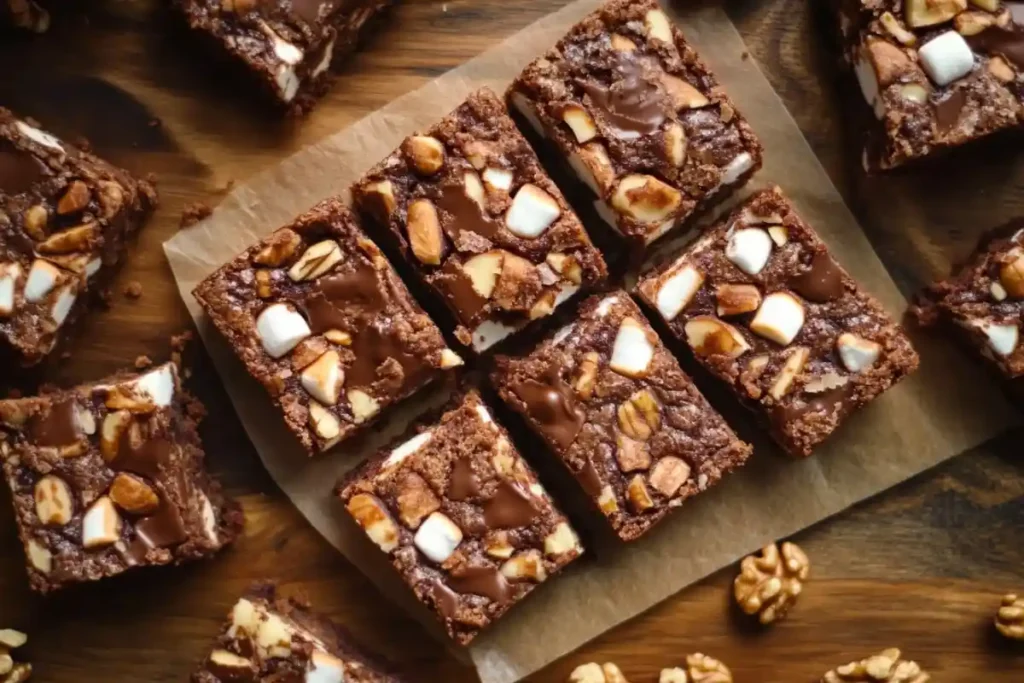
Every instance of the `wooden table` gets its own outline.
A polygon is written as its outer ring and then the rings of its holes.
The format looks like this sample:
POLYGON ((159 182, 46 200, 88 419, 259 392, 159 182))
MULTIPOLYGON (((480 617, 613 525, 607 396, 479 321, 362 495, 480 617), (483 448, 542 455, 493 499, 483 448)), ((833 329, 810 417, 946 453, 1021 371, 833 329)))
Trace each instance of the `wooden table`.
MULTIPOLYGON (((563 0, 405 0, 367 48, 347 65, 337 85, 306 121, 282 124, 191 53, 181 30, 157 0, 95 2, 58 17, 52 32, 40 37, 0 37, 0 103, 42 120, 60 134, 85 134, 102 154, 134 171, 158 173, 162 206, 133 249, 108 310, 91 316, 71 357, 46 378, 61 383, 90 380, 129 365, 138 354, 166 357, 168 336, 190 326, 159 245, 177 230, 180 212, 190 201, 216 202, 234 179, 243 179, 450 68, 561 5, 563 0), (143 298, 130 301, 120 291, 132 279, 144 284, 143 298)), ((656 680, 658 671, 694 651, 712 653, 730 664, 738 682, 811 682, 832 666, 895 644, 932 670, 937 682, 1024 680, 1024 651, 998 639, 990 623, 1000 594, 1024 588, 1024 481, 1017 430, 797 537, 813 559, 813 579, 790 619, 765 632, 734 616, 728 601, 734 569, 724 570, 549 667, 531 680, 562 682, 576 665, 593 660, 618 662, 634 683, 656 680)), ((249 525, 244 538, 215 561, 186 567, 133 573, 107 585, 72 591, 43 600, 28 593, 12 517, 0 514, 0 626, 17 626, 31 635, 23 654, 37 665, 37 680, 52 683, 183 681, 204 652, 233 600, 251 580, 272 575, 305 588, 317 603, 376 647, 399 657, 427 681, 471 681, 475 676, 448 657, 396 608, 377 599, 373 586, 309 528, 264 472, 206 358, 197 359, 194 387, 209 409, 204 434, 212 467, 244 503, 249 525)), ((869 181, 860 172, 856 137, 844 132, 847 81, 837 81, 829 27, 809 0, 744 0, 726 8, 906 294, 945 269, 950 259, 968 249, 982 227, 971 216, 984 215, 988 223, 1022 211, 1024 173, 1011 145, 995 144, 949 160, 940 171, 869 181), (885 230, 894 220, 916 227, 899 240, 885 230)))

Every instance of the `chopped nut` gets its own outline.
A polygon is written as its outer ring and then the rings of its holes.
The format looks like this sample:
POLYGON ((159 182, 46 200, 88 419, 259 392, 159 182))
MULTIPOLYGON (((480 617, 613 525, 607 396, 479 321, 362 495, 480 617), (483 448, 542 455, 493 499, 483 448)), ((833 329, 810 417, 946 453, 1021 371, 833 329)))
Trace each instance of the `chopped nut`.
POLYGON ((593 392, 600 362, 600 356, 597 352, 591 351, 585 355, 580 364, 579 369, 579 374, 574 384, 574 388, 577 394, 585 400, 590 398, 593 392))
POLYGON ((475 292, 485 299, 490 299, 498 279, 498 275, 501 271, 505 253, 499 250, 492 250, 469 258, 462 266, 463 271, 467 274, 475 292))
MULTIPOLYGON (((541 289, 540 277, 536 266, 530 261, 520 256, 505 252, 499 277, 492 293, 492 297, 496 304, 506 310, 521 310, 524 299, 537 292, 541 289)), ((552 311, 554 302, 552 296, 551 305, 552 311)))
POLYGON ((333 240, 324 240, 309 247, 288 271, 289 277, 296 282, 310 280, 325 274, 331 270, 343 260, 342 252, 337 242, 333 240))
POLYGON ((411 529, 417 529, 422 520, 440 508, 440 501, 423 478, 418 473, 408 472, 401 480, 396 498, 400 517, 403 523, 411 529))
POLYGON ((119 473, 115 478, 111 486, 109 495, 112 501, 122 509, 133 514, 148 514, 154 512, 159 506, 160 500, 156 492, 147 483, 137 476, 125 473, 119 473))
POLYGON ((625 678, 620 669, 613 663, 606 663, 602 665, 595 663, 589 663, 577 667, 570 675, 567 683, 628 683, 625 678))
POLYGON ((48 213, 46 207, 42 205, 34 205, 25 210, 23 226, 26 232, 36 241, 41 241, 45 239, 47 234, 46 231, 48 220, 48 213))
POLYGON ((73 180, 69 185, 65 193, 58 202, 57 207, 57 213, 60 215, 70 215, 79 213, 87 207, 91 199, 91 194, 87 185, 83 182, 79 180, 73 180))
POLYGON ((42 524, 47 525, 60 526, 68 523, 71 519, 73 512, 73 505, 69 488, 63 480, 54 475, 48 475, 41 478, 36 484, 34 490, 35 507, 37 516, 42 524))
POLYGON ((723 355, 729 358, 737 358, 748 350, 750 346, 740 332, 732 326, 711 316, 697 316, 686 323, 684 328, 688 343, 699 356, 723 355))
POLYGON ((417 199, 410 204, 408 208, 407 232, 411 249, 418 260, 427 265, 440 265, 443 249, 443 236, 439 218, 435 207, 429 199, 417 199))
POLYGON ((621 213, 644 223, 660 223, 669 217, 679 206, 682 196, 677 189, 650 175, 632 174, 624 177, 620 182, 611 199, 612 206, 621 213))
POLYGON ((575 105, 571 105, 564 110, 562 114, 563 120, 570 128, 580 144, 584 143, 592 139, 598 135, 598 130, 592 118, 586 110, 579 106, 575 105))
POLYGON ((309 404, 309 417, 310 425, 316 434, 323 439, 330 441, 337 438, 340 434, 340 420, 324 406, 312 399, 309 404))
POLYGON ((737 284, 724 284, 716 287, 717 314, 722 317, 738 315, 755 311, 759 308, 761 301, 761 295, 759 290, 755 285, 737 284))
POLYGON ((620 34, 614 33, 610 35, 610 42, 613 49, 620 52, 634 52, 637 48, 636 44, 628 38, 620 34))
POLYGON ((1003 597, 995 619, 995 625, 998 631, 1005 637, 1016 640, 1024 640, 1024 599, 1019 598, 1016 594, 1008 594, 1003 597))
POLYGON ((403 144, 402 148, 409 162, 416 171, 424 175, 432 175, 441 169, 444 164, 445 153, 443 144, 435 138, 428 136, 418 136, 409 137, 403 144))
POLYGON ((665 141, 666 157, 673 166, 678 167, 682 166, 686 158, 686 137, 685 132, 679 123, 675 122, 668 125, 664 130, 665 141))
POLYGON ((512 581, 527 579, 537 582, 543 582, 547 577, 546 570, 540 552, 536 550, 529 550, 515 556, 503 563, 500 570, 503 576, 512 581))
POLYGON ((582 281, 582 269, 577 259, 573 256, 555 252, 547 254, 546 263, 555 271, 571 282, 579 285, 582 281))
POLYGON ((599 507, 603 513, 609 516, 619 509, 618 503, 614 489, 609 485, 605 485, 602 489, 598 498, 598 503, 599 507))
POLYGON ((485 542, 485 552, 490 556, 499 559, 509 559, 513 554, 515 549, 509 542, 508 535, 504 530, 490 532, 487 536, 485 542))
POLYGON ((126 285, 124 291, 125 296, 132 299, 137 299, 141 297, 143 293, 143 285, 138 280, 133 280, 126 285))
POLYGON ((478 140, 473 140, 466 143, 463 147, 463 152, 467 159, 474 168, 478 170, 482 170, 486 167, 488 159, 494 153, 489 143, 478 140))
POLYGON ((269 299, 272 295, 272 271, 264 269, 259 269, 255 271, 255 279, 257 295, 262 299, 269 299))
POLYGON ((930 676, 926 673, 913 661, 902 660, 900 650, 896 648, 889 648, 877 654, 860 661, 846 664, 824 674, 820 683, 928 683, 930 676))
POLYGON ((110 545, 116 542, 120 536, 121 526, 121 520, 114 507, 110 497, 105 496, 98 499, 88 510, 82 518, 82 530, 81 543, 84 548, 92 548, 110 545))
POLYGON ((132 420, 132 414, 126 410, 119 410, 107 414, 102 424, 99 448, 102 456, 108 464, 114 461, 118 455, 120 443, 132 420))
POLYGON ((622 472, 629 472, 649 469, 651 462, 651 457, 646 445, 643 441, 632 438, 621 433, 617 437, 616 459, 622 472))
POLYGON ((481 210, 486 210, 487 206, 486 192, 479 175, 473 171, 468 171, 463 174, 463 183, 465 195, 472 200, 479 206, 481 210))
POLYGON ((645 483, 643 475, 637 473, 630 481, 627 487, 627 498, 631 508, 636 513, 640 513, 655 506, 654 502, 649 493, 645 483))
POLYGON ((661 673, 659 683, 732 683, 733 679, 730 671, 721 661, 700 653, 695 653, 686 656, 685 668, 664 669, 661 673))
POLYGON ((54 234, 41 243, 37 245, 37 250, 43 254, 63 254, 75 252, 84 252, 89 251, 99 235, 98 226, 94 223, 87 223, 54 234))
POLYGON ((644 18, 644 22, 650 37, 672 44, 673 40, 671 26, 665 13, 658 9, 654 9, 647 12, 644 18))
POLYGON ((324 333, 325 338, 332 343, 344 346, 350 346, 352 342, 352 338, 350 334, 341 330, 331 329, 324 333))
POLYGON ((1024 251, 1018 249, 1010 253, 1010 260, 1002 265, 1000 271, 1000 281, 1008 294, 1015 299, 1019 299, 1024 298, 1024 251))
POLYGON ((347 392, 347 397, 351 406, 355 423, 359 424, 368 420, 375 416, 380 410, 380 406, 376 399, 363 391, 358 389, 352 389, 347 392))
POLYGON ((959 13, 965 10, 967 6, 967 0, 905 0, 905 13, 910 26, 916 28, 934 25, 951 20, 959 13))
POLYGON ((42 573, 48 575, 52 569, 52 553, 45 547, 33 539, 28 541, 27 548, 29 560, 33 568, 42 573))
POLYGON ((689 478, 691 471, 690 466, 679 458, 672 456, 667 456, 660 459, 651 470, 649 478, 651 485, 666 497, 672 497, 689 478))
POLYGON ((349 500, 346 506, 349 512, 371 540, 384 552, 389 553, 397 547, 399 542, 399 531, 397 526, 391 518, 383 504, 371 495, 362 493, 354 496, 349 500))
POLYGON ((916 35, 904 27, 891 12, 884 12, 880 17, 881 24, 890 35, 903 45, 910 47, 914 46, 917 42, 916 35))
POLYGON ((787 358, 785 363, 775 379, 769 391, 769 395, 773 398, 777 400, 781 399, 789 390, 793 382, 802 371, 809 357, 810 351, 805 347, 797 347, 792 350, 787 358))
POLYGON ((990 57, 987 65, 988 71, 997 79, 1005 83, 1013 82, 1016 78, 1016 73, 1006 60, 997 55, 990 57))
POLYGON ((574 551, 578 553, 580 549, 579 540, 575 532, 567 522, 560 522, 551 533, 544 540, 544 552, 546 556, 552 556, 559 555, 574 551))
POLYGON ((13 629, 5 628, 0 630, 0 646, 9 649, 16 649, 25 645, 28 639, 25 633, 13 629))
POLYGON ((366 197, 371 210, 380 220, 387 222, 393 213, 397 205, 392 183, 388 180, 367 183, 362 189, 366 197))
POLYGON ((271 267, 280 267, 293 256, 302 242, 301 237, 294 231, 288 228, 279 230, 272 234, 267 245, 260 250, 252 259, 255 264, 271 267))
POLYGON ((699 108, 709 104, 709 99, 693 86, 680 78, 662 72, 659 79, 677 110, 699 108))
POLYGON ((1000 0, 969 0, 970 3, 980 8, 991 12, 995 12, 999 10, 1000 0))
POLYGON ((774 543, 762 549, 760 556, 750 555, 741 562, 741 570, 734 582, 734 596, 741 609, 748 615, 757 614, 761 624, 768 624, 784 617, 795 602, 802 589, 802 584, 809 577, 809 560, 801 549, 793 543, 784 542, 781 549, 774 543))
POLYGON ((902 98, 908 101, 923 105, 928 102, 929 94, 929 90, 923 85, 916 83, 908 83, 900 87, 900 93, 902 98))
POLYGON ((953 23, 957 32, 964 36, 970 36, 975 35, 994 25, 996 21, 994 16, 980 12, 963 12, 956 16, 953 23))
POLYGON ((619 425, 623 432, 629 437, 640 440, 647 440, 660 426, 660 409, 657 401, 647 388, 635 393, 625 402, 620 405, 617 412, 619 425))

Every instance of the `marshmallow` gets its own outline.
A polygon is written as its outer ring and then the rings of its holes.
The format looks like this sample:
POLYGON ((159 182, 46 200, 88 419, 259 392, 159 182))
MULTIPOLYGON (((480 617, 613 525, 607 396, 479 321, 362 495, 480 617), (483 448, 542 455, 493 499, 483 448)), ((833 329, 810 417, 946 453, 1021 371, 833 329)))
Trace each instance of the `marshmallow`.
POLYGON ((767 232, 759 228, 741 228, 733 232, 729 239, 725 249, 725 256, 741 270, 749 275, 756 275, 761 272, 768 260, 772 250, 772 241, 767 232))
POLYGON ((82 518, 82 544, 84 548, 93 548, 112 544, 118 540, 121 526, 121 521, 110 498, 105 496, 97 500, 89 509, 82 518))
POLYGON ((609 365, 617 373, 630 377, 641 377, 645 375, 652 360, 655 350, 647 336, 646 330, 633 318, 627 317, 621 323, 615 340, 609 365))
POLYGON ((618 302, 618 296, 614 295, 606 297, 600 301, 596 309, 597 315, 603 317, 609 312, 614 304, 618 302))
POLYGON ((479 352, 485 350, 514 333, 517 329, 501 322, 490 320, 485 320, 472 331, 472 345, 474 350, 479 352))
POLYGON ((42 131, 20 120, 15 123, 17 128, 20 133, 40 145, 62 152, 65 150, 59 140, 51 135, 42 131))
POLYGON ((838 338, 836 344, 840 358, 844 366, 851 372, 858 372, 872 366, 878 358, 881 352, 881 346, 875 342, 850 333, 843 333, 838 338))
POLYGON ((173 364, 168 363, 141 376, 134 384, 136 389, 148 395, 157 407, 166 407, 170 405, 174 395, 176 384, 176 378, 173 364))
POLYGON ((294 628, 288 624, 278 615, 262 609, 257 624, 255 643, 257 650, 266 657, 285 658, 291 656, 291 642, 294 628))
POLYGON ((339 401, 341 387, 344 381, 344 374, 341 367, 340 357, 337 351, 331 350, 326 352, 315 361, 304 369, 301 374, 301 384, 306 391, 321 403, 327 405, 335 405, 339 401))
POLYGON ((311 669, 305 673, 304 683, 344 683, 345 679, 344 665, 342 661, 331 655, 319 650, 313 650, 310 660, 311 669))
POLYGON ((561 215, 561 209, 555 199, 542 189, 532 184, 526 184, 519 189, 514 198, 505 218, 506 225, 511 232, 520 237, 531 239, 538 237, 561 215))
POLYGON ((923 68, 931 79, 939 86, 945 86, 969 74, 974 69, 974 54, 966 41, 958 32, 951 30, 940 35, 921 46, 918 51, 919 57, 923 68))
POLYGON ((484 183, 490 187, 498 190, 507 191, 512 187, 513 179, 513 173, 507 169, 493 168, 488 168, 483 171, 482 178, 484 183))
POLYGON ((60 277, 60 270, 52 264, 41 259, 33 261, 25 286, 24 297, 26 301, 32 303, 37 302, 45 298, 53 288, 60 277))
POLYGON ((782 345, 789 345, 798 334, 804 323, 804 308, 800 301, 793 295, 787 292, 775 292, 765 297, 757 313, 750 324, 750 329, 759 335, 782 345))
POLYGON ((302 341, 311 335, 311 330, 303 317, 287 304, 275 303, 263 310, 256 320, 256 330, 265 351, 273 358, 280 358, 289 352, 302 341))
POLYGON ((731 160, 722 171, 722 177, 719 187, 731 185, 735 183, 744 174, 754 167, 754 159, 748 152, 742 152, 731 160))
POLYGON ((1012 324, 998 324, 987 321, 975 320, 970 323, 986 335, 991 349, 997 354, 1004 357, 1011 355, 1016 348, 1018 343, 1019 331, 1017 326, 1012 324))
POLYGON ((662 283, 657 292, 655 304, 659 312, 666 321, 670 321, 674 319, 682 312, 702 286, 704 279, 703 275, 687 262, 662 283))
POLYGON ((595 124, 592 118, 586 110, 577 106, 569 106, 563 113, 563 119, 575 135, 577 141, 581 144, 586 142, 597 136, 598 132, 595 124))
POLYGON ((433 512, 421 525, 414 537, 414 544, 424 555, 434 562, 440 564, 446 561, 450 557, 461 542, 463 535, 461 529, 445 515, 439 512, 433 512))
POLYGON ((6 316, 11 314, 14 310, 15 290, 16 285, 21 273, 21 267, 16 263, 11 263, 0 270, 0 316, 6 316))
POLYGON ((396 466, 429 442, 432 436, 432 432, 428 430, 420 433, 411 438, 391 451, 390 454, 381 467, 387 469, 396 466))
POLYGON ((77 293, 73 284, 70 284, 60 290, 51 309, 51 315, 57 326, 61 326, 66 320, 77 298, 77 293))
POLYGON ((201 490, 198 494, 201 501, 201 516, 204 532, 213 543, 219 543, 219 536, 217 532, 218 523, 216 513, 210 500, 201 490))

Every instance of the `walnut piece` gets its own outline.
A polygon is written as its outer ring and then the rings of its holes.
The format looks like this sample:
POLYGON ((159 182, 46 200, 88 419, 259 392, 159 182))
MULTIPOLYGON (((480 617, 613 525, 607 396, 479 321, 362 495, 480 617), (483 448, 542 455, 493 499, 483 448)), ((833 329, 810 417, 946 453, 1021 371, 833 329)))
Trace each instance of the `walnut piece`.
POLYGON ((605 663, 600 665, 596 663, 589 663, 577 667, 570 675, 568 683, 628 683, 618 666, 613 663, 605 663))
POLYGON ((686 656, 685 667, 678 667, 662 670, 659 679, 659 683, 732 683, 733 679, 731 672, 722 662, 712 657, 699 653, 695 653, 686 656))
POLYGON ((740 573, 734 581, 734 596, 739 606, 748 615, 757 615, 761 624, 769 624, 784 617, 796 601, 809 574, 809 561, 805 553, 793 543, 786 542, 780 547, 774 543, 762 549, 761 555, 750 555, 742 560, 740 573))
POLYGON ((901 651, 896 648, 890 648, 860 661, 846 664, 824 674, 820 683, 927 683, 931 678, 914 662, 900 659, 901 651))
POLYGON ((998 631, 1005 637, 1016 640, 1024 640, 1024 599, 1015 594, 1008 594, 1003 597, 995 619, 995 625, 998 631))

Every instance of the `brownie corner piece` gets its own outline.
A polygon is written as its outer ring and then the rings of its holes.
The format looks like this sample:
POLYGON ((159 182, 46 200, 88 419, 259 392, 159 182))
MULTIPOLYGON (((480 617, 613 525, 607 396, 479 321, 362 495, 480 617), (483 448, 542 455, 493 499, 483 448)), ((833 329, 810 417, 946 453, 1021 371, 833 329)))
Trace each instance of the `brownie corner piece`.
POLYGON ((546 174, 535 154, 510 119, 501 100, 486 87, 469 95, 461 105, 429 130, 408 137, 399 148, 363 176, 352 188, 354 200, 361 213, 389 240, 454 321, 459 342, 481 353, 535 320, 547 316, 579 290, 595 285, 606 277, 606 263, 557 187, 546 174))
POLYGON ((326 92, 333 78, 331 63, 353 50, 373 18, 389 6, 392 0, 228 0, 176 0, 175 4, 192 30, 203 36, 212 46, 228 55, 241 70, 262 86, 264 91, 286 109, 302 113, 312 109, 317 99, 326 92))
POLYGON ((324 615, 314 612, 305 600, 280 594, 275 583, 259 582, 250 587, 236 603, 208 655, 191 676, 192 683, 222 683, 230 681, 303 681, 307 683, 401 683, 401 679, 386 662, 355 643, 350 634, 324 615))
POLYGON ((621 539, 629 542, 641 536, 675 508, 717 483, 724 475, 746 463, 752 447, 737 438, 725 421, 710 405, 659 338, 629 294, 619 291, 592 297, 583 303, 575 321, 550 336, 525 357, 498 357, 492 380, 503 400, 524 417, 528 426, 547 442, 621 539))
POLYGON ((612 228, 640 249, 680 226, 704 208, 720 201, 728 191, 741 186, 762 166, 762 146, 748 124, 698 54, 660 8, 656 0, 613 0, 580 21, 549 51, 526 67, 505 94, 510 108, 518 111, 580 180, 596 195, 596 210, 612 228))
POLYGON ((438 328, 420 308, 381 251, 361 230, 348 208, 337 198, 325 200, 257 243, 203 280, 192 292, 252 377, 262 383, 280 410, 287 425, 310 455, 326 450, 365 427, 391 405, 411 395, 463 361, 448 348, 438 328))
POLYGON ((243 521, 240 506, 223 494, 219 484, 204 470, 204 455, 194 421, 185 412, 185 395, 179 384, 176 367, 169 362, 139 375, 121 375, 106 381, 36 397, 0 400, 0 451, 5 479, 11 491, 20 537, 26 551, 30 584, 35 591, 46 592, 74 583, 97 580, 138 566, 175 564, 212 555, 239 535, 243 521))
POLYGON ((1019 383, 1024 373, 1024 346, 1020 345, 1021 328, 1024 315, 1024 220, 1018 218, 983 235, 975 249, 965 261, 955 268, 948 278, 930 286, 919 295, 912 311, 923 326, 938 323, 954 331, 965 344, 982 357, 1004 378, 1019 383))
POLYGON ((1024 108, 1020 85, 1024 61, 1019 45, 1024 27, 1015 3, 996 0, 930 2, 925 0, 901 2, 860 2, 852 0, 831 0, 839 24, 843 55, 855 75, 868 108, 863 162, 866 171, 885 170, 925 159, 1003 131, 1020 130, 1024 108))
POLYGON ((422 603, 436 615, 454 641, 467 645, 478 633, 583 552, 575 531, 539 482, 535 474, 474 389, 454 398, 437 420, 426 420, 345 478, 338 491, 352 517, 374 543, 391 558, 391 562, 422 603))
POLYGON ((903 329, 834 259, 823 241, 799 216, 778 187, 759 192, 702 234, 673 260, 642 276, 636 287, 637 294, 664 319, 672 333, 691 348, 700 363, 725 384, 766 424, 775 440, 791 455, 807 456, 855 410, 867 404, 917 368, 919 359, 903 329))
POLYGON ((149 182, 133 178, 129 173, 59 139, 0 106, 0 362, 12 361, 23 366, 35 365, 46 359, 88 308, 90 296, 103 289, 124 255, 128 239, 137 232, 157 202, 156 191, 149 182))

